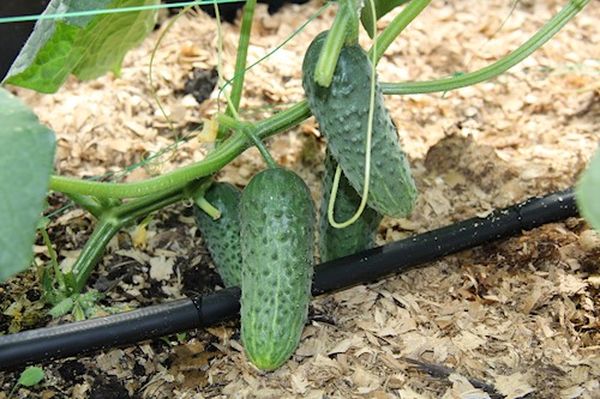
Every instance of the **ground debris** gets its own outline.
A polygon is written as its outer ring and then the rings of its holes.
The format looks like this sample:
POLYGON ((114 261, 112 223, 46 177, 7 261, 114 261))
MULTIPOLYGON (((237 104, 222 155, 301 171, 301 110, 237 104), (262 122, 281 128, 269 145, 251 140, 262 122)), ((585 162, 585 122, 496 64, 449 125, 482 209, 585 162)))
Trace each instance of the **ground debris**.
MULTIPOLYGON (((91 397, 102 394, 147 398, 424 398, 563 398, 594 399, 600 390, 600 246, 597 236, 581 219, 573 218, 433 262, 425 268, 316 299, 298 351, 279 371, 262 375, 246 361, 239 339, 239 324, 234 322, 97 354, 56 362, 48 368, 48 379, 39 387, 19 390, 21 397, 91 397), (432 378, 411 366, 404 358, 418 359, 424 365, 443 365, 432 378)), ((537 53, 495 80, 443 94, 389 96, 385 98, 414 171, 420 195, 413 215, 403 219, 384 219, 377 242, 384 243, 493 211, 524 199, 573 185, 597 145, 600 117, 597 55, 600 51, 600 9, 590 6, 537 53)), ((41 95, 22 89, 16 91, 58 135, 56 171, 60 174, 87 177, 115 173, 162 150, 161 156, 126 176, 127 182, 145 179, 204 158, 214 144, 199 139, 202 125, 226 105, 216 90, 194 86, 188 96, 181 93, 188 79, 217 66, 215 21, 200 13, 180 18, 158 49, 151 88, 148 77, 149 56, 161 31, 157 31, 127 57, 120 76, 110 74, 88 83, 72 79, 55 95, 41 95), (155 93, 161 102, 167 118, 153 99, 155 93)), ((378 66, 379 77, 384 81, 425 80, 483 68, 522 43, 566 2, 515 2, 496 0, 481 2, 464 1, 434 2, 390 47, 378 66)), ((142 229, 131 227, 113 239, 90 283, 107 295, 102 304, 125 310, 222 288, 186 203, 155 214, 142 229)), ((287 45, 247 73, 241 116, 256 121, 302 99, 301 58, 312 36, 328 28, 336 9, 332 6, 287 45)), ((321 165, 325 143, 313 118, 299 127, 266 141, 277 161, 301 174, 317 200, 320 196, 321 165)), ((37 296, 27 292, 38 285, 33 272, 0 286, 0 331, 5 332, 48 324, 36 306, 37 296)), ((291 6, 270 17, 264 4, 257 5, 257 20, 249 49, 250 64, 268 53, 323 3, 316 0, 305 7, 291 6)), ((49 232, 65 265, 72 261, 91 233, 93 219, 74 208, 49 224, 49 232)), ((264 164, 257 151, 251 148, 217 175, 221 179, 243 186, 264 164)), ((238 25, 224 24, 224 74, 230 78, 233 74, 238 25)), ((9 392, 19 375, 0 372, 0 391, 9 392)), ((36 262, 43 265, 50 259, 41 240, 36 247, 36 262)), ((49 199, 53 208, 64 206, 65 199, 55 194, 49 199)), ((383 28, 396 14, 391 12, 380 23, 383 28)), ((360 43, 370 45, 364 34, 360 43)))

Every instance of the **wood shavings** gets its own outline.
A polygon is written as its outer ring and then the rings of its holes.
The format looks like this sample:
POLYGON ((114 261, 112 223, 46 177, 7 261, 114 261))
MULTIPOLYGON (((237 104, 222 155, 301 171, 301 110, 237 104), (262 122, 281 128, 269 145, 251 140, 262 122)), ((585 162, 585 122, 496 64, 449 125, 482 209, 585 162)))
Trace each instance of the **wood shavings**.
MULTIPOLYGON (((429 267, 315 299, 312 304, 325 321, 311 319, 295 357, 276 373, 261 374, 247 364, 239 338, 239 324, 230 323, 161 340, 82 358, 89 365, 85 382, 78 384, 54 376, 60 396, 87 397, 94 388, 93 365, 102 364, 106 372, 121 376, 124 387, 144 398, 265 397, 349 398, 358 397, 419 399, 487 397, 469 382, 470 377, 493 383, 506 397, 565 398, 595 399, 600 391, 600 278, 598 237, 579 218, 541 228, 434 262, 429 267), (401 356, 420 358, 451 368, 455 372, 442 380, 411 370, 401 356)), ((599 64, 591 55, 600 53, 599 8, 590 6, 539 51, 503 75, 491 81, 445 93, 385 97, 412 166, 420 194, 414 214, 404 219, 384 219, 377 242, 381 244, 462 220, 573 184, 597 145, 600 126, 597 80, 599 64)), ((158 160, 127 175, 126 181, 138 181, 203 159, 211 149, 212 134, 201 144, 197 127, 226 105, 215 89, 201 105, 181 91, 195 68, 211 70, 217 63, 214 21, 201 13, 179 18, 158 50, 151 87, 148 78, 149 57, 161 29, 126 57, 121 76, 108 75, 88 83, 72 79, 55 95, 39 95, 19 88, 17 92, 58 135, 56 171, 63 175, 98 176, 124 168, 175 143, 176 136, 195 136, 158 160), (174 125, 172 131, 153 97, 154 90, 174 125)), ((561 1, 519 2, 502 28, 512 2, 497 0, 481 2, 464 1, 434 2, 391 46, 378 65, 378 75, 385 81, 426 80, 482 68, 521 44, 562 5, 561 1)), ((134 227, 113 240, 96 274, 110 277, 109 300, 133 308, 212 290, 219 284, 188 208, 179 205, 161 212, 146 227, 146 238, 136 236, 134 227)), ((329 27, 336 10, 331 7, 281 50, 247 72, 241 115, 251 121, 260 120, 304 97, 301 84, 301 58, 313 36, 329 27)), ((300 174, 318 200, 324 140, 313 118, 297 128, 266 141, 276 160, 300 174)), ((287 8, 270 17, 264 5, 258 6, 248 58, 250 64, 267 54, 322 4, 317 0, 306 6, 287 8)), ((62 263, 72 262, 86 239, 91 221, 81 210, 72 210, 53 222, 51 233, 62 263)), ((217 177, 242 187, 264 164, 256 150, 250 149, 220 172, 217 177)), ((239 21, 235 25, 223 24, 225 76, 233 76, 239 21)), ((0 374, 0 386, 7 389, 16 376, 0 374)), ((39 265, 47 261, 46 249, 37 250, 39 265)), ((0 305, 7 310, 9 301, 0 287, 0 305)), ((394 18, 395 11, 378 23, 381 29, 394 18)), ((24 296, 27 287, 14 285, 10 290, 24 296)), ((363 34, 360 43, 370 45, 363 34)))
POLYGON ((515 399, 523 397, 530 393, 534 392, 536 390, 530 385, 529 381, 530 377, 526 374, 520 373, 516 373, 506 376, 497 376, 495 386, 507 399, 515 399))

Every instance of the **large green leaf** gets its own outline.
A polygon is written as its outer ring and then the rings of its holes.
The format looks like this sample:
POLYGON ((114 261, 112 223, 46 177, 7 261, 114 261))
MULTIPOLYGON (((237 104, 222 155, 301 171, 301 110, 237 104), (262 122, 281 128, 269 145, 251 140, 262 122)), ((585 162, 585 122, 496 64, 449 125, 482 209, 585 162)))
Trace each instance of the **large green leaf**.
POLYGON ((29 266, 32 258, 32 247, 35 237, 37 223, 44 206, 44 201, 52 168, 55 148, 55 139, 53 131, 40 124, 35 114, 19 100, 7 91, 0 88, 0 243, 0 282, 29 266))
POLYGON ((576 195, 578 206, 581 214, 596 230, 600 230, 600 148, 599 148, 585 171, 581 177, 577 186, 576 195))
MULTIPOLYGON (((34 31, 5 77, 4 82, 47 93, 56 92, 71 73, 82 79, 93 79, 109 71, 118 73, 125 54, 132 48, 138 45, 153 28, 156 17, 156 11, 130 11, 132 12, 105 14, 93 16, 65 17, 58 19, 42 19, 37 22, 34 31)), ((77 12, 158 4, 161 0, 52 0, 45 11, 44 15, 51 15, 77 12)))

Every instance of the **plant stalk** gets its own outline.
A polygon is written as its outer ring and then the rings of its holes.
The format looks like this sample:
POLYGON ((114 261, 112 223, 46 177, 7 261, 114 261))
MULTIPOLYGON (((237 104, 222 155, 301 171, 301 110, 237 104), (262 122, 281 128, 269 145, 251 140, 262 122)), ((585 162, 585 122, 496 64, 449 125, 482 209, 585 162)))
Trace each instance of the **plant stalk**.
POLYGON ((241 27, 236 59, 234 78, 230 95, 231 103, 228 107, 226 113, 228 116, 232 116, 234 111, 238 111, 241 99, 245 75, 248 49, 251 33, 254 12, 257 0, 247 0, 244 6, 243 17, 241 27))
POLYGON ((505 72, 523 60, 544 44, 559 31, 562 27, 585 7, 589 2, 589 0, 571 0, 567 5, 528 40, 508 55, 488 66, 476 71, 442 79, 419 82, 387 83, 382 83, 381 88, 385 94, 398 95, 439 92, 452 90, 472 85, 492 79, 505 72))
POLYGON ((317 62, 315 70, 315 80, 321 87, 329 87, 331 83, 337 62, 342 48, 346 40, 349 25, 351 24, 351 14, 347 4, 351 1, 339 2, 339 8, 332 26, 327 35, 317 62))
MULTIPOLYGON (((378 62, 387 49, 401 32, 429 5, 432 0, 413 0, 405 6, 405 7, 384 30, 381 34, 377 36, 377 46, 375 54, 375 58, 378 62)), ((371 59, 373 54, 374 48, 369 49, 369 58, 371 59)))
MULTIPOLYGON (((197 192, 197 188, 189 190, 187 186, 183 189, 178 189, 151 195, 125 203, 102 213, 95 228, 71 270, 65 277, 70 293, 79 293, 83 289, 88 278, 95 266, 101 258, 105 248, 113 237, 117 234, 120 229, 141 217, 179 201, 188 196, 191 190, 197 192)), ((206 185, 208 178, 191 184, 195 187, 206 185)))

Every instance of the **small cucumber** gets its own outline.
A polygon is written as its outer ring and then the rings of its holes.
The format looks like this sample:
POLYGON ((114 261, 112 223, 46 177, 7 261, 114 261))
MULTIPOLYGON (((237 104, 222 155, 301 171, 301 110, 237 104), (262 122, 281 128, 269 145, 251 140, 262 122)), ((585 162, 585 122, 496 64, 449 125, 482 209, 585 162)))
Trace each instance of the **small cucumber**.
POLYGON ((279 367, 292 355, 298 344, 306 320, 310 298, 313 269, 313 249, 315 212, 308 187, 294 172, 280 168, 272 168, 255 175, 242 193, 240 208, 242 258, 241 337, 247 356, 252 363, 262 370, 273 370, 279 367))
POLYGON ((241 193, 236 187, 228 183, 217 182, 213 184, 205 194, 204 198, 221 212, 221 217, 215 220, 197 207, 194 207, 197 224, 218 272, 226 287, 235 286, 240 286, 242 261, 240 239, 239 205, 241 193))
MULTIPOLYGON (((316 64, 327 33, 323 32, 316 37, 306 52, 303 64, 303 85, 308 101, 309 107, 319 123, 321 131, 327 139, 330 152, 340 165, 349 182, 357 192, 362 193, 364 180, 366 136, 368 123, 371 76, 371 63, 366 52, 357 45, 346 46, 342 48, 330 87, 326 88, 319 86, 314 79, 316 64)), ((415 185, 406 156, 400 147, 396 129, 385 106, 381 89, 376 85, 371 154, 371 179, 367 204, 381 214, 396 217, 407 216, 413 209, 417 194, 415 185)))
MULTIPOLYGON (((324 262, 346 256, 372 247, 377 229, 383 216, 367 206, 357 221, 349 226, 339 229, 332 227, 328 220, 327 211, 337 164, 327 151, 325 162, 325 170, 322 182, 322 200, 320 208, 319 231, 319 245, 321 261, 324 262)), ((344 221, 353 216, 360 204, 361 198, 342 173, 339 184, 334 209, 334 219, 339 222, 344 221)))

